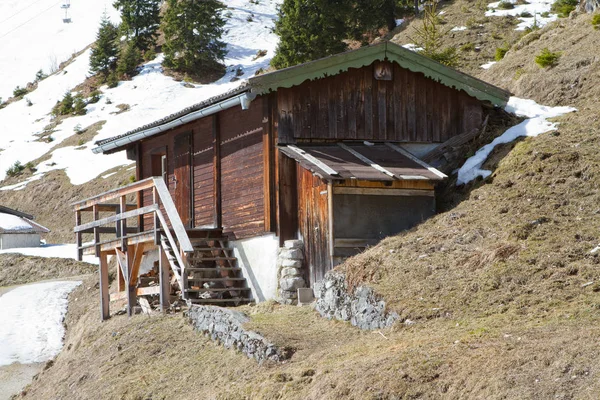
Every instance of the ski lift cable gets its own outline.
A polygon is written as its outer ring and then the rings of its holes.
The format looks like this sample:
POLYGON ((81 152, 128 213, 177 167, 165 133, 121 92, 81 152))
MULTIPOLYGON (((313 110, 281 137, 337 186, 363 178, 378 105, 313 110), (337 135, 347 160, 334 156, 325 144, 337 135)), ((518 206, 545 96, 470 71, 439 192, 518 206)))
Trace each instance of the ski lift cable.
POLYGON ((36 4, 44 0, 38 0, 30 4, 24 8, 18 11, 7 18, 4 18, 6 19, 0 21, 0 25, 1 24, 5 22, 8 21, 19 14, 35 5, 36 4))
POLYGON ((0 36, 0 40, 1 39, 5 37, 11 33, 22 27, 33 20, 40 16, 54 7, 60 3, 64 1, 65 0, 59 0, 59 1, 55 3, 51 6, 41 12, 23 23, 17 26, 11 30, 0 36))

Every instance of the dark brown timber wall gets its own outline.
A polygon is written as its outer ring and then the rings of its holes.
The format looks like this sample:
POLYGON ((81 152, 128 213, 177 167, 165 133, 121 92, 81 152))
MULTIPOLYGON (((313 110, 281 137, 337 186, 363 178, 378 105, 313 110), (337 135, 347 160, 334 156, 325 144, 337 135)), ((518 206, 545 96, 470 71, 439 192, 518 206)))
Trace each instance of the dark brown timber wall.
POLYGON ((305 260, 308 271, 309 282, 312 284, 323 279, 325 273, 331 269, 331 259, 329 253, 329 217, 328 194, 328 185, 309 171, 297 165, 298 189, 298 228, 304 242, 305 260))
POLYGON ((263 152, 263 115, 262 98, 253 101, 251 109, 245 111, 238 107, 226 110, 218 114, 218 121, 220 136, 222 216, 223 231, 234 233, 236 238, 243 238, 257 235, 265 231, 264 161, 263 152))
MULTIPOLYGON (((263 99, 259 98, 252 103, 250 110, 244 111, 239 107, 223 111, 218 114, 197 120, 160 135, 142 141, 139 147, 140 152, 139 179, 161 175, 161 155, 167 155, 166 183, 184 223, 191 227, 201 228, 221 226, 237 238, 251 237, 265 232, 265 187, 271 185, 270 181, 265 181, 263 119, 264 108, 263 99)), ((144 191, 142 201, 145 206, 152 203, 152 190, 144 191)), ((146 226, 153 226, 149 215, 143 220, 146 226)))
POLYGON ((351 69, 338 75, 304 83, 296 87, 278 89, 279 131, 279 143, 293 143, 299 140, 383 140, 401 142, 443 142, 456 135, 480 127, 482 120, 482 106, 479 101, 463 92, 452 89, 427 78, 422 74, 409 71, 393 63, 391 80, 375 80, 374 75, 374 64, 360 69, 351 69))

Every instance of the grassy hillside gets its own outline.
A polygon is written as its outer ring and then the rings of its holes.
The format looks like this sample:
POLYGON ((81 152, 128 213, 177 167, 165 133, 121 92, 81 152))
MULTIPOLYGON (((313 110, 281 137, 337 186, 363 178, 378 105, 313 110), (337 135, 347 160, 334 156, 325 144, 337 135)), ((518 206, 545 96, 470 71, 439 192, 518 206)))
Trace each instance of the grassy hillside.
MULTIPOLYGON (((269 304, 244 308, 252 317, 251 327, 279 344, 295 348, 295 355, 286 363, 259 366, 242 355, 220 347, 192 331, 179 314, 153 317, 116 317, 105 323, 99 323, 98 296, 93 277, 72 294, 64 352, 33 383, 24 396, 32 399, 105 398, 138 399, 238 399, 242 398, 287 399, 467 399, 595 399, 600 397, 600 367, 598 363, 600 331, 600 252, 590 253, 600 242, 600 133, 598 96, 600 60, 596 54, 600 32, 591 27, 589 14, 561 20, 527 36, 510 39, 511 51, 488 71, 478 68, 495 50, 496 42, 488 41, 494 19, 485 22, 474 37, 482 36, 481 51, 462 58, 464 70, 546 105, 574 105, 579 111, 559 118, 559 130, 497 149, 485 167, 495 170, 491 177, 468 186, 444 190, 444 212, 406 233, 388 239, 342 265, 352 285, 367 282, 386 298, 388 305, 406 321, 385 332, 362 332, 344 323, 322 320, 310 309, 269 304), (542 69, 532 59, 545 47, 562 53, 557 67, 542 69)), ((464 26, 460 16, 464 6, 469 7, 469 18, 483 18, 483 9, 472 2, 457 2, 446 6, 446 18, 464 26)), ((401 42, 410 30, 410 25, 394 39, 401 42)), ((514 24, 498 35, 512 35, 514 24)))

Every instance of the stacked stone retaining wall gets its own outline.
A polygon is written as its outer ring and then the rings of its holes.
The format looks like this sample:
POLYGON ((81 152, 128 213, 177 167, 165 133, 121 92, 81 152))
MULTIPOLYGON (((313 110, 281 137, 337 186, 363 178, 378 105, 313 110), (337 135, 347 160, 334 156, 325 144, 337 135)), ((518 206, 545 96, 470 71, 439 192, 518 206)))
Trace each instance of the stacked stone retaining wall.
POLYGON ((390 327, 399 319, 399 315, 394 312, 387 312, 385 301, 380 296, 376 295, 373 289, 366 286, 358 286, 352 293, 348 293, 348 289, 344 273, 333 270, 327 273, 324 279, 314 285, 315 298, 317 299, 315 308, 324 318, 348 321, 353 325, 361 329, 368 330, 380 329, 390 327))
POLYGON ((250 320, 244 313, 216 306, 206 306, 192 305, 187 313, 188 317, 194 328, 198 331, 208 336, 213 340, 218 341, 226 347, 236 349, 243 353, 261 363, 267 360, 278 362, 288 359, 291 355, 289 351, 277 347, 258 333, 246 329, 242 326, 250 320))

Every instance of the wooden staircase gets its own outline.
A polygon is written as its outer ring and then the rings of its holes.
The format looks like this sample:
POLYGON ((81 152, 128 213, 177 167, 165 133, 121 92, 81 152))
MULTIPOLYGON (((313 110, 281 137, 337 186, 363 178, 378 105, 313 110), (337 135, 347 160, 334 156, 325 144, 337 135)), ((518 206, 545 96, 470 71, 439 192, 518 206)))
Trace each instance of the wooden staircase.
POLYGON ((245 304, 252 301, 251 289, 247 287, 246 279, 242 276, 242 270, 237 265, 237 259, 233 254, 233 249, 228 247, 228 239, 224 237, 220 229, 195 229, 186 231, 195 251, 187 256, 187 265, 183 273, 180 265, 165 235, 161 235, 161 244, 172 267, 176 271, 182 276, 183 285, 181 297, 190 304, 208 304, 225 306, 245 304))

